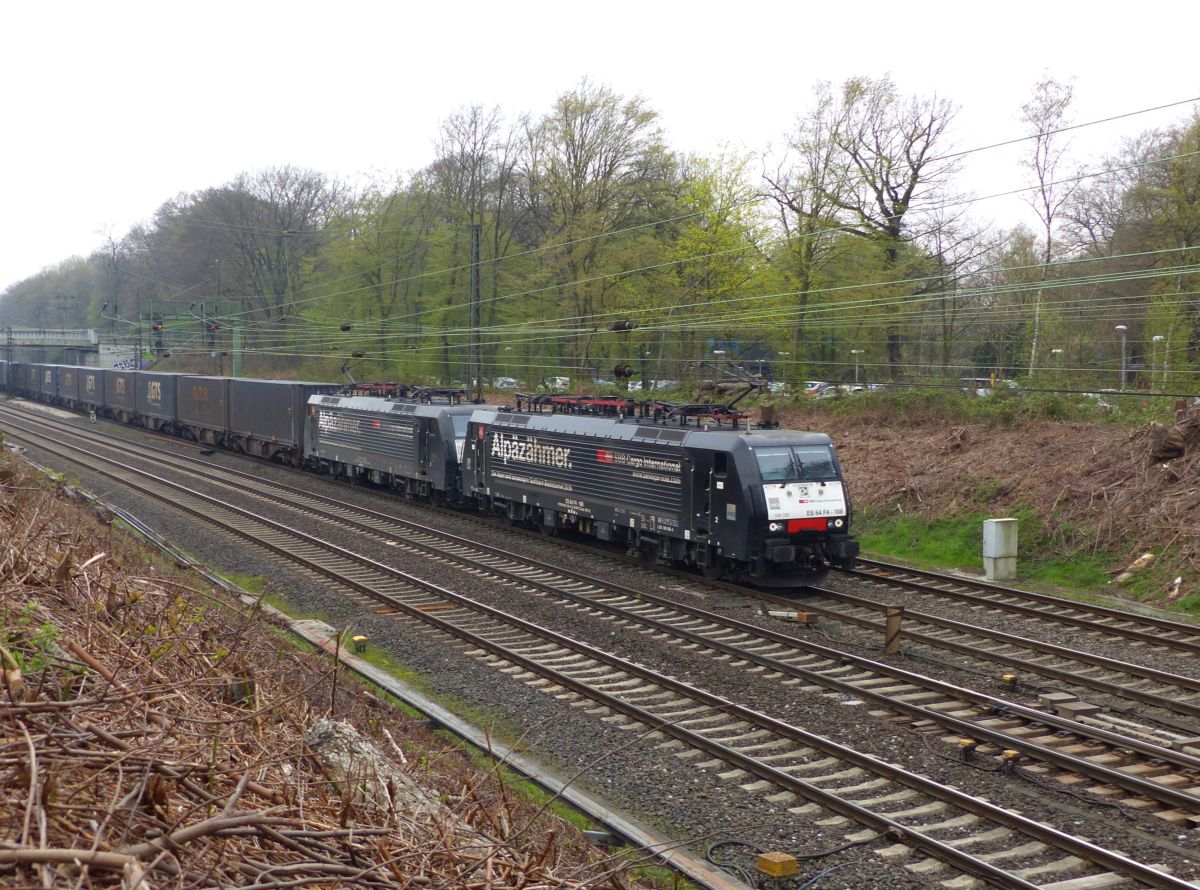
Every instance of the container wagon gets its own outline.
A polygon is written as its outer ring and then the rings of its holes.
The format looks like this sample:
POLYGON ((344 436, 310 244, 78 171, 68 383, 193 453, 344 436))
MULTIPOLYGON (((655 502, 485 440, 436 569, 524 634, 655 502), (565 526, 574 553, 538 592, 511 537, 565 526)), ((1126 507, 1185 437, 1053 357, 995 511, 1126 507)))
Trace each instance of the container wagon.
POLYGON ((115 369, 104 369, 103 374, 103 386, 105 414, 121 423, 130 423, 137 414, 137 373, 131 370, 115 369))
POLYGON ((223 443, 229 428, 230 378, 220 377, 188 375, 177 375, 177 418, 180 430, 197 441, 215 445, 223 443))
POLYGON ((58 403, 72 409, 77 409, 82 405, 81 396, 81 382, 83 368, 76 366, 59 366, 58 371, 58 377, 56 399, 58 403))
POLYGON ((333 393, 342 388, 339 384, 308 382, 259 380, 234 377, 230 382, 229 397, 228 444, 235 449, 256 456, 298 465, 303 462, 305 445, 304 426, 309 400, 314 395, 333 393))
POLYGON ((83 406, 89 410, 101 413, 105 403, 104 382, 104 370, 94 368, 82 368, 78 370, 80 375, 79 390, 79 399, 83 406))
POLYGON ((177 416, 177 380, 180 375, 171 373, 144 372, 128 372, 132 378, 135 386, 135 416, 148 429, 173 432, 176 426, 177 416))
POLYGON ((57 399, 58 391, 59 366, 46 364, 32 366, 39 382, 35 389, 35 394, 40 401, 53 402, 57 399))

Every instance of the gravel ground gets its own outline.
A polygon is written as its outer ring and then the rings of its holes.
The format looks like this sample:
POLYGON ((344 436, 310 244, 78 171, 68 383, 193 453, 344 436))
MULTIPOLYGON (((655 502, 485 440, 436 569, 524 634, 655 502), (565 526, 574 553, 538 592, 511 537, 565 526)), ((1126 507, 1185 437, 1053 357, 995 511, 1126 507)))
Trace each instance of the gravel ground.
MULTIPOLYGON (((280 570, 277 562, 217 532, 201 529, 169 507, 145 503, 85 469, 76 469, 83 485, 135 513, 200 559, 227 571, 270 578, 272 588, 301 609, 318 613, 335 625, 357 627, 425 677, 429 688, 510 734, 525 732, 530 747, 568 772, 581 771, 580 782, 679 836, 714 839, 736 837, 798 853, 837 846, 849 829, 816 825, 812 818, 799 817, 673 757, 650 757, 633 733, 606 724, 506 676, 480 671, 479 664, 436 634, 408 622, 381 618, 331 596, 323 583, 303 573, 280 570)), ((1146 861, 1171 862, 1185 874, 1196 844, 1189 835, 1148 816, 1124 819, 1065 795, 1048 796, 1038 786, 973 770, 951 760, 908 728, 871 717, 863 707, 772 683, 699 656, 668 641, 655 639, 501 585, 489 584, 446 563, 430 560, 347 533, 332 534, 329 525, 310 518, 306 530, 563 632, 795 723, 816 734, 855 742, 863 750, 1008 805, 1146 861)), ((703 584, 652 573, 605 557, 564 549, 552 540, 513 535, 510 531, 389 499, 386 511, 595 574, 763 623, 776 631, 789 626, 756 617, 752 604, 703 584)), ((842 862, 854 862, 831 875, 822 886, 925 886, 924 882, 858 849, 806 864, 808 875, 842 862)), ((257 475, 313 490, 380 510, 381 500, 374 492, 256 463, 257 475)), ((825 631, 848 650, 872 656, 879 640, 862 643, 839 627, 825 631)), ((966 685, 979 685, 978 675, 946 667, 943 678, 966 685)), ((206 460, 245 470, 247 462, 219 452, 206 460)), ((231 500, 230 492, 214 485, 213 494, 231 500)), ((278 516, 283 521, 303 525, 295 516, 278 516)), ((176 445, 181 452, 195 457, 196 450, 176 445)))

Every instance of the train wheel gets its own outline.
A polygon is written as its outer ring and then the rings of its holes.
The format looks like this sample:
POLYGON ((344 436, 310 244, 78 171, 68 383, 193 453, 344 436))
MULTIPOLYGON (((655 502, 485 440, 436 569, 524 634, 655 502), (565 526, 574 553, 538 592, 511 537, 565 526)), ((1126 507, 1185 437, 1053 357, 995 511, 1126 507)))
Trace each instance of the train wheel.
POLYGON ((707 561, 705 565, 701 566, 701 572, 705 578, 712 580, 718 580, 725 575, 727 568, 727 560, 723 557, 709 552, 707 561))

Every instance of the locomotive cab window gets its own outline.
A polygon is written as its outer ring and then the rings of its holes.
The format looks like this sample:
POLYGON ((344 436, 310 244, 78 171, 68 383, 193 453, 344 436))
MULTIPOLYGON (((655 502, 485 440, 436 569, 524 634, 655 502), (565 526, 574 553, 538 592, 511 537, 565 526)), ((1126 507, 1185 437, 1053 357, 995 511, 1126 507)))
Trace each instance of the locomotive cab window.
POLYGON ((466 437, 468 425, 471 415, 467 414, 456 414, 451 416, 454 434, 456 438, 462 439, 466 437))
POLYGON ((756 448, 754 452, 763 482, 772 483, 792 481, 830 481, 838 478, 830 447, 821 445, 807 446, 787 446, 756 448))

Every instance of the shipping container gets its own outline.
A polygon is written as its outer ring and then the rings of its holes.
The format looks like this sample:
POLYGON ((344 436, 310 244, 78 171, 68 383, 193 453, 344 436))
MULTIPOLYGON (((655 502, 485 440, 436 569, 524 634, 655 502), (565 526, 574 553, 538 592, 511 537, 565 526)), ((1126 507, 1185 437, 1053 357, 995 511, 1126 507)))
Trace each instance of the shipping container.
POLYGON ((177 418, 181 426, 192 433, 198 441, 217 444, 223 440, 229 428, 230 378, 208 376, 178 375, 178 408, 177 418))
POLYGON ((103 406, 105 401, 104 386, 104 371, 96 368, 80 368, 79 399, 82 404, 95 408, 103 406))
POLYGON ((116 369, 104 369, 103 374, 103 390, 106 413, 123 423, 127 423, 137 414, 136 397, 136 373, 130 370, 116 369))
POLYGON ((69 407, 76 407, 81 404, 80 395, 81 380, 84 369, 76 366, 60 366, 58 372, 57 401, 69 407))
POLYGON ((338 384, 310 382, 259 380, 235 378, 230 381, 229 430, 235 446, 247 453, 266 458, 278 458, 291 462, 299 462, 303 455, 304 423, 309 398, 314 395, 333 393, 342 387, 338 384))
POLYGON ((136 413, 147 428, 158 430, 172 428, 177 420, 177 380, 180 375, 169 373, 143 371, 130 374, 134 379, 136 392, 135 403, 136 413))
POLYGON ((45 364, 36 366, 39 383, 35 390, 39 398, 44 401, 54 401, 57 397, 57 391, 59 371, 60 366, 45 364))

